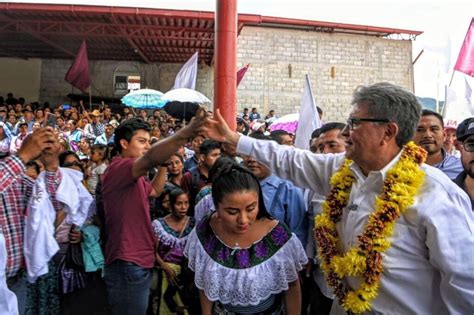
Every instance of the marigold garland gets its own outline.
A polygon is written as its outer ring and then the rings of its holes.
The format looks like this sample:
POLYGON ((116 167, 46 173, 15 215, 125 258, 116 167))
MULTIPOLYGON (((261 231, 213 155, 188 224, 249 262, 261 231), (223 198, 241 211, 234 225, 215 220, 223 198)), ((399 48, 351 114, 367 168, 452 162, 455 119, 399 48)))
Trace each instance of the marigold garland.
POLYGON ((388 238, 392 235, 396 220, 414 203, 414 199, 423 183, 425 174, 419 165, 425 161, 426 151, 411 142, 404 146, 400 159, 387 173, 383 185, 383 192, 376 197, 375 209, 370 215, 362 234, 358 235, 358 243, 342 255, 337 247, 339 239, 335 224, 340 221, 344 209, 347 205, 353 183, 355 179, 349 168, 352 161, 346 159, 340 170, 333 175, 330 181, 332 188, 330 192, 322 206, 322 213, 315 217, 315 235, 321 267, 324 272, 328 283, 344 309, 353 313, 362 313, 371 309, 371 302, 378 296, 379 283, 383 271, 382 254, 392 246, 388 238), (355 276, 363 278, 358 290, 353 290, 346 286, 342 281, 345 276, 355 276))

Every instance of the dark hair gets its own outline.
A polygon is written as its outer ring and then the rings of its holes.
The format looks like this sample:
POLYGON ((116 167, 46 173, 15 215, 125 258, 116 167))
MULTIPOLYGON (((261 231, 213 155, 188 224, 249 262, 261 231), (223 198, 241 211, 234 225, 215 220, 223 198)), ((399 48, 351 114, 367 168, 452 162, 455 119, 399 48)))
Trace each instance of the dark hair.
POLYGON ((260 140, 270 140, 272 141, 275 140, 270 137, 265 135, 264 133, 260 132, 254 132, 250 134, 249 137, 252 138, 260 140))
POLYGON ((317 111, 320 117, 323 113, 323 110, 318 106, 317 107, 317 111))
POLYGON ((222 148, 221 147, 221 145, 218 141, 208 139, 203 141, 199 148, 199 154, 203 154, 206 155, 212 152, 213 150, 222 148))
POLYGON ((315 138, 319 138, 319 137, 321 134, 321 128, 318 128, 314 130, 311 135, 311 140, 315 138))
POLYGON ((335 129, 342 130, 345 128, 345 124, 344 123, 336 122, 331 122, 327 123, 320 128, 318 129, 320 130, 319 135, 335 129))
POLYGON ((289 135, 287 136, 291 136, 291 134, 284 130, 275 130, 270 133, 270 137, 279 144, 282 144, 283 142, 282 136, 289 135))
POLYGON ((190 199, 188 194, 183 190, 180 188, 175 188, 174 190, 173 188, 169 194, 170 206, 171 213, 172 212, 174 211, 174 207, 176 203, 178 197, 182 195, 187 195, 188 197, 188 199, 190 199))
POLYGON ((217 160, 220 160, 219 165, 213 173, 212 190, 212 198, 216 209, 225 196, 236 192, 247 191, 252 191, 258 193, 259 207, 257 215, 257 219, 266 218, 272 218, 266 209, 259 181, 252 173, 251 171, 229 158, 225 157, 222 157, 217 160))
POLYGON ((171 190, 166 184, 163 190, 160 195, 156 198, 156 203, 155 203, 157 210, 162 211, 167 211, 171 209, 163 209, 162 204, 165 197, 170 195, 171 190))
POLYGON ((435 116, 440 122, 442 127, 444 128, 444 124, 443 117, 438 113, 434 111, 426 109, 423 109, 421 115, 421 117, 428 116, 435 116))
POLYGON ((66 157, 72 155, 79 161, 80 161, 80 159, 77 154, 73 151, 69 150, 67 150, 60 153, 58 159, 59 157, 59 163, 61 167, 64 165, 66 157))
POLYGON ((91 148, 91 153, 94 152, 99 152, 101 155, 101 160, 104 161, 108 160, 109 156, 108 146, 107 145, 99 144, 94 144, 91 148))
POLYGON ((74 163, 80 168, 82 173, 85 173, 84 165, 81 163, 80 159, 76 153, 72 151, 68 150, 66 151, 64 151, 59 154, 59 163, 61 167, 70 167, 70 165, 66 165, 65 161, 67 156, 73 156, 77 159, 77 163, 74 163))
POLYGON ((38 175, 40 172, 40 167, 36 161, 32 160, 30 161, 28 161, 25 165, 26 168, 31 167, 33 167, 37 173, 38 175))
POLYGON ((181 154, 176 153, 174 154, 170 157, 171 158, 173 156, 175 156, 179 158, 182 163, 184 163, 184 159, 183 156, 179 155, 181 154))
POLYGON ((144 130, 148 132, 151 132, 150 126, 148 123, 139 118, 131 118, 124 121, 115 129, 114 134, 114 141, 115 147, 120 154, 122 152, 122 148, 120 144, 120 140, 124 139, 128 142, 130 142, 132 138, 136 133, 136 131, 140 130, 144 130))
POLYGON ((216 160, 213 166, 209 169, 208 176, 208 183, 212 183, 221 167, 229 163, 232 163, 233 159, 225 156, 222 156, 217 159, 216 160))

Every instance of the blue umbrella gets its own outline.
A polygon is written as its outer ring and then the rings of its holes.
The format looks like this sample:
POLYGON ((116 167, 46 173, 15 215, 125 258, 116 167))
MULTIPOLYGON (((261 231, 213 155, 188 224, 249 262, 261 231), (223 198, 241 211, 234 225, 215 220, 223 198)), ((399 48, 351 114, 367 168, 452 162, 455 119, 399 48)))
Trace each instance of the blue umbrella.
POLYGON ((145 109, 151 109, 162 108, 168 102, 162 99, 163 93, 159 91, 151 89, 141 89, 137 90, 131 92, 127 94, 121 99, 122 103, 128 106, 136 108, 145 109))

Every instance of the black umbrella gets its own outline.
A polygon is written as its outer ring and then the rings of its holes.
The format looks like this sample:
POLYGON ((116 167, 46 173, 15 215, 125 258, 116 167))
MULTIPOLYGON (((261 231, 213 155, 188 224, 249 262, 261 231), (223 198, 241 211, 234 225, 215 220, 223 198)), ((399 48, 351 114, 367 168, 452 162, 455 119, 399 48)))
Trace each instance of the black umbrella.
POLYGON ((172 101, 167 103, 164 107, 165 112, 177 119, 185 121, 189 121, 195 116, 197 111, 200 106, 199 104, 191 102, 186 102, 172 101))

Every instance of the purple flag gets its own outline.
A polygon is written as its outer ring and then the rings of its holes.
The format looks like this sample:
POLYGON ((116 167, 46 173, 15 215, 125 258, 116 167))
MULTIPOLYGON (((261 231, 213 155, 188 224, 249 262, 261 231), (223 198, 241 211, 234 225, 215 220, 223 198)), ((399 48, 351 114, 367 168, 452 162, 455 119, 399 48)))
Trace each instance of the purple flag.
POLYGON ((65 76, 65 80, 71 84, 84 92, 85 92, 90 85, 91 84, 90 79, 88 58, 87 51, 86 43, 87 42, 83 41, 80 47, 73 64, 71 66, 65 76))

